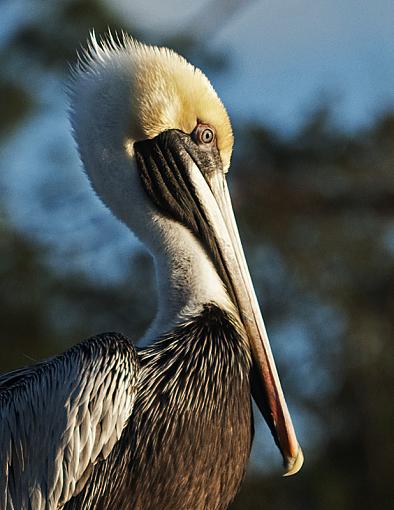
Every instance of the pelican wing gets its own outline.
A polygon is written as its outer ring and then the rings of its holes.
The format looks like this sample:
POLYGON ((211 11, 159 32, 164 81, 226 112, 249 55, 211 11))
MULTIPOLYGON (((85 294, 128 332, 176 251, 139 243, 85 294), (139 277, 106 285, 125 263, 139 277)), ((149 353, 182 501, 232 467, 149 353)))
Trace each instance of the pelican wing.
POLYGON ((81 491, 95 463, 106 458, 119 438, 126 423, 131 414, 135 398, 139 366, 137 354, 131 343, 123 336, 111 333, 92 338, 72 348, 61 355, 36 365, 0 376, 0 510, 19 510, 30 509, 41 510, 61 508, 64 504, 81 491))

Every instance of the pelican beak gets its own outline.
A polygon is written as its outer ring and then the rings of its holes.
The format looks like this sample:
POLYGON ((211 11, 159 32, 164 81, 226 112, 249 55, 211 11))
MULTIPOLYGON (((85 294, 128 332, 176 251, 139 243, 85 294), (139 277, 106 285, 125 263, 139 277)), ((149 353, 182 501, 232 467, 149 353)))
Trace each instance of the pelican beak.
POLYGON ((147 192, 152 200, 158 207, 188 226, 205 245, 218 271, 239 314, 251 347, 253 362, 251 378, 252 394, 272 433, 275 441, 283 456, 287 476, 297 473, 303 464, 303 455, 297 439, 281 386, 261 313, 243 251, 224 174, 218 152, 201 150, 191 139, 189 135, 175 130, 170 130, 153 139, 134 144, 135 154, 142 181, 147 192), (183 207, 178 206, 177 197, 182 199, 183 207))
MULTIPOLYGON (((299 471, 303 463, 303 454, 298 442, 284 396, 264 323, 252 282, 242 247, 227 185, 224 174, 218 172, 211 177, 210 182, 211 193, 217 205, 215 217, 222 220, 216 220, 216 238, 226 266, 228 277, 240 316, 248 337, 252 352, 253 363, 251 383, 253 397, 270 428, 276 443, 282 454, 285 466, 285 476, 293 475, 299 471)), ((211 210, 216 208, 212 202, 211 210)))

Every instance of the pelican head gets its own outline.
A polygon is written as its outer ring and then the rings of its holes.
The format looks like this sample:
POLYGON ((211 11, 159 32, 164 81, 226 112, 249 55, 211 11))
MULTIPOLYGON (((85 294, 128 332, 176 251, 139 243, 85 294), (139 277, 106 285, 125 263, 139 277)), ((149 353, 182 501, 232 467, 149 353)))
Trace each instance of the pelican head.
POLYGON ((254 399, 268 424, 284 459, 287 476, 296 472, 301 468, 303 459, 283 394, 263 321, 243 252, 226 182, 226 174, 229 168, 233 144, 232 128, 226 110, 206 76, 182 57, 168 49, 141 44, 126 36, 120 44, 109 37, 105 42, 98 42, 93 35, 88 49, 76 71, 71 90, 71 118, 74 132, 84 166, 93 187, 100 198, 146 245, 155 258, 158 279, 159 311, 150 332, 162 332, 181 317, 196 311, 207 302, 212 302, 236 315, 250 346, 252 361, 252 391, 254 399))

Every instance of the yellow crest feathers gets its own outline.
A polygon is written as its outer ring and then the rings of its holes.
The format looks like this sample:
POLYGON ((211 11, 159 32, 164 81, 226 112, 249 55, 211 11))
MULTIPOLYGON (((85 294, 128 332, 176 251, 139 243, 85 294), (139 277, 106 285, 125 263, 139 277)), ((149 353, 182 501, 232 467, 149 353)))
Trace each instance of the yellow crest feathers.
POLYGON ((131 68, 130 99, 131 108, 130 115, 130 130, 129 135, 131 142, 154 137, 167 129, 178 129, 186 133, 191 133, 199 122, 211 125, 216 130, 217 142, 225 171, 229 168, 233 144, 233 136, 230 121, 225 108, 206 76, 197 68, 190 64, 181 56, 169 49, 146 45, 138 42, 125 34, 115 40, 111 34, 104 40, 98 42, 93 32, 86 52, 82 61, 82 72, 96 72, 98 68, 113 60, 120 65, 126 61, 131 68))

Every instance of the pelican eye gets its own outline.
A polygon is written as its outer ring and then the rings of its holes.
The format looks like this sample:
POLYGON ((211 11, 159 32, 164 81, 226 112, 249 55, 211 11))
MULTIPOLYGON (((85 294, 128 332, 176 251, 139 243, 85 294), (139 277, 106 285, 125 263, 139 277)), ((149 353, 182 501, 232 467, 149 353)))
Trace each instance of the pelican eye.
POLYGON ((192 133, 192 137, 195 142, 200 145, 204 144, 205 145, 212 145, 216 139, 215 130, 211 127, 205 124, 198 124, 192 133))

